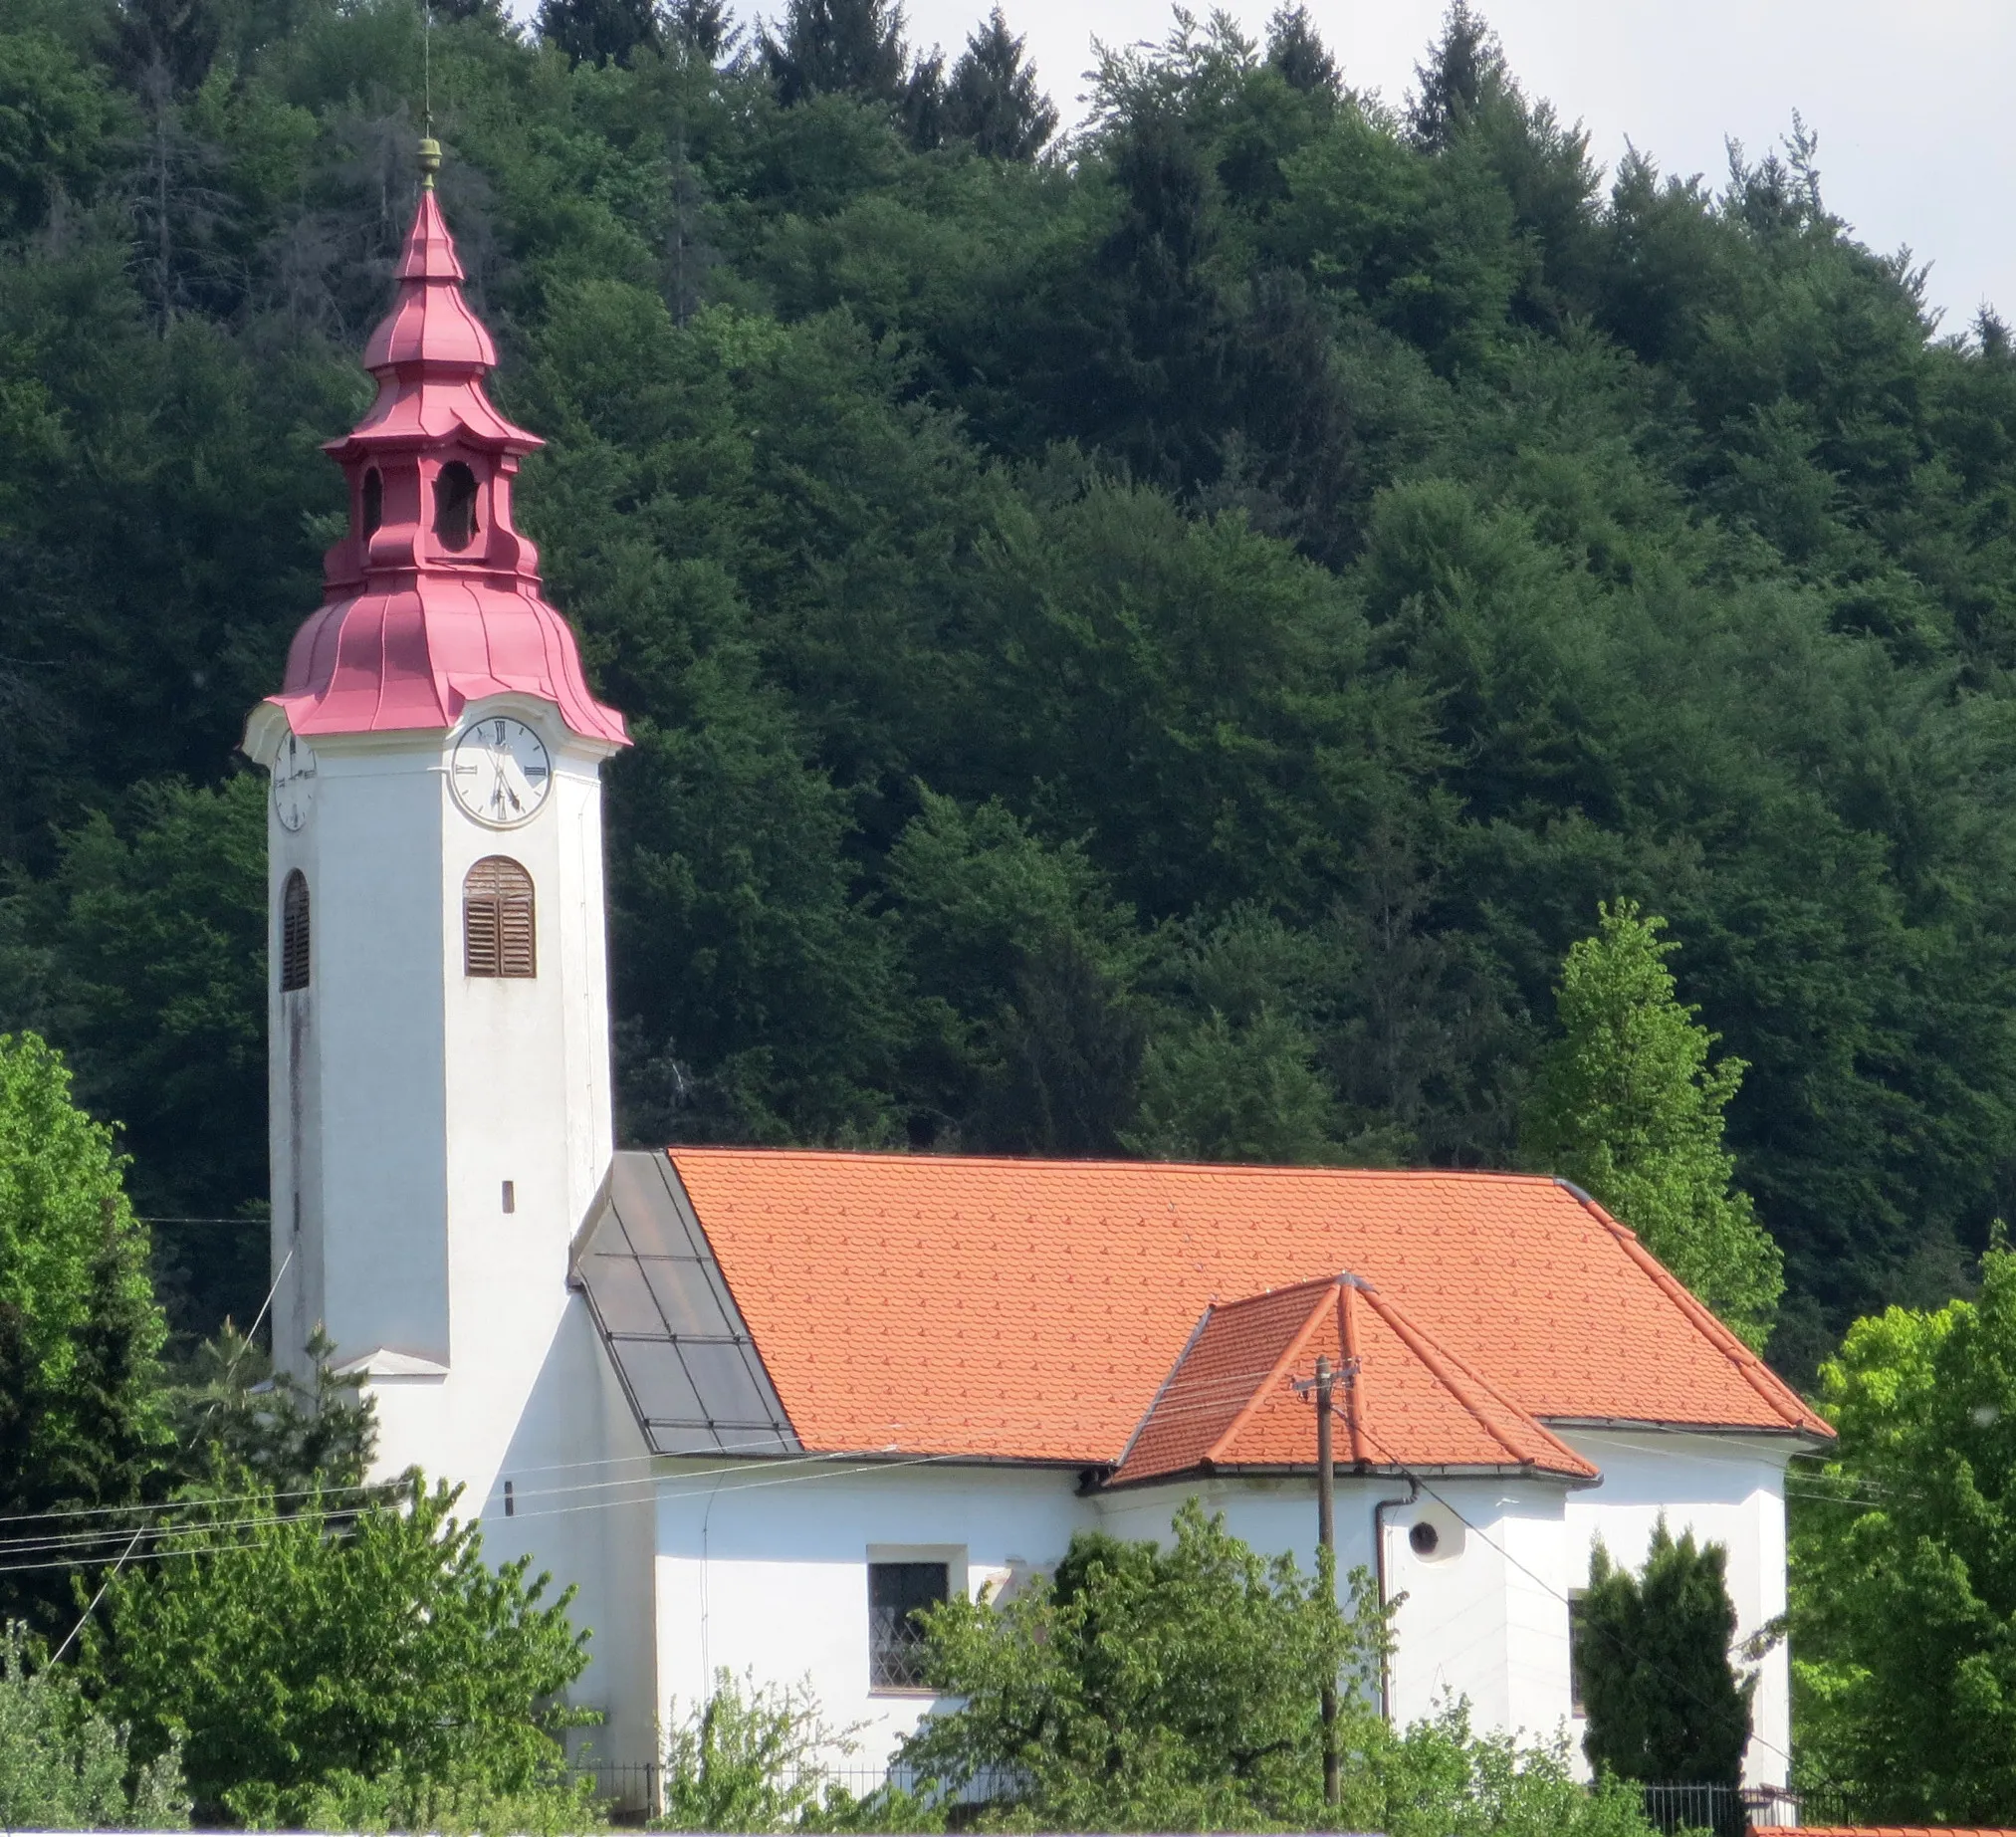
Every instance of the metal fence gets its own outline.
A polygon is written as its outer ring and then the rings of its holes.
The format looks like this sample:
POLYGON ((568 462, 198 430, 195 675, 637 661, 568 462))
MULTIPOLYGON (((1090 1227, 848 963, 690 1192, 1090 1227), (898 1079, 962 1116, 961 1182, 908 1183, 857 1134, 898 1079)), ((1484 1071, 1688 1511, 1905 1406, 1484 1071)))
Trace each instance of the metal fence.
MULTIPOLYGON (((887 1789, 939 1799, 948 1795, 939 1782, 897 1766, 823 1766, 800 1771, 788 1770, 769 1783, 781 1797, 802 1792, 820 1802, 836 1791, 858 1800, 887 1789)), ((593 1781, 595 1792, 620 1823, 657 1815, 663 1810, 664 1768, 659 1762, 614 1763, 588 1759, 575 1764, 575 1774, 593 1781)), ((1015 1784, 1009 1774, 987 1771, 951 1796, 961 1802, 974 1804, 1008 1795, 1015 1784)))
MULTIPOLYGON (((1850 1825, 1865 1821, 1854 1794, 1838 1787, 1740 1789, 1699 1783, 1649 1784, 1642 1789, 1647 1817, 1667 1837, 1706 1831, 1716 1837, 1745 1837, 1748 1832, 1798 1828, 1805 1825, 1850 1825)), ((656 1762, 613 1763, 587 1760, 575 1772, 594 1781, 596 1796, 608 1805, 617 1823, 635 1823, 663 1810, 663 1766, 656 1762)), ((942 1791, 937 1783, 901 1768, 832 1766, 788 1775, 772 1783, 783 1794, 802 1791, 822 1801, 834 1790, 860 1800, 887 1788, 934 1797, 942 1791)), ((1011 1776, 988 1774, 974 1780, 956 1795, 962 1803, 975 1804, 1011 1794, 1015 1783, 1011 1776)))
POLYGON ((1647 1817, 1662 1833, 1708 1831, 1719 1837, 1742 1837, 1745 1832, 1800 1828, 1807 1825, 1852 1825, 1863 1821, 1863 1809, 1852 1792, 1838 1787, 1736 1789, 1721 1785, 1675 1783, 1647 1785, 1643 1788, 1647 1817))

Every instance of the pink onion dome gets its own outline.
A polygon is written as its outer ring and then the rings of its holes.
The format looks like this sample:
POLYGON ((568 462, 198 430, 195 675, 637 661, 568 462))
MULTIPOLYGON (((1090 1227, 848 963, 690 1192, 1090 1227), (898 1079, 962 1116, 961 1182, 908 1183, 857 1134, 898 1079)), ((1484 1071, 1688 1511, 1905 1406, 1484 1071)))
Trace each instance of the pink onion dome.
POLYGON ((397 299, 366 344, 363 361, 378 383, 375 401, 349 435, 326 445, 349 482, 350 531, 326 554, 325 604, 300 627, 291 647, 283 690, 270 699, 300 736, 453 728, 467 703, 509 691, 552 703, 572 733, 618 746, 628 744, 623 716, 593 697, 568 622, 542 596, 536 546, 513 525, 511 491, 519 460, 544 443, 497 412, 485 393, 484 378, 498 363, 493 339, 462 296, 463 270, 432 184, 440 153, 431 140, 422 142, 423 190, 397 271, 397 299))

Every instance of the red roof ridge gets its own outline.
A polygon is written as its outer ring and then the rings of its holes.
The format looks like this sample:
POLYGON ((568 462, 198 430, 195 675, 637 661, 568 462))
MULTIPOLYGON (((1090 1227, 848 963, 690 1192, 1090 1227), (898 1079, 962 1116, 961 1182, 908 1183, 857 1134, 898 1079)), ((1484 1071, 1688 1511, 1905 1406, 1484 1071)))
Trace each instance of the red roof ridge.
POLYGON ((1527 1427, 1567 1470, 1595 1479, 1600 1471, 1553 1434, 1531 1414, 1504 1396, 1494 1385, 1441 1347, 1369 1283, 1354 1282, 1368 1304, 1476 1421, 1485 1433, 1521 1465, 1536 1465, 1533 1454, 1509 1441, 1465 1387, 1481 1391, 1506 1417, 1527 1427))
POLYGON ((692 1156, 723 1160, 742 1158, 797 1161, 880 1162, 924 1167, 945 1166, 1041 1169, 1045 1172, 1160 1171, 1221 1174, 1238 1177, 1424 1181, 1451 1180, 1466 1183, 1500 1183, 1533 1186, 1566 1185, 1554 1177, 1511 1170, 1456 1168, 1387 1168, 1116 1158, 1063 1158, 1004 1155, 946 1154, 909 1150, 683 1143, 669 1143, 663 1152, 675 1157, 692 1156))
POLYGON ((1572 1182, 1554 1176, 1555 1183, 1571 1194, 1595 1219, 1615 1236, 1624 1250, 1703 1336, 1725 1355, 1753 1390, 1790 1426, 1833 1440, 1837 1433, 1773 1372, 1762 1359, 1705 1305, 1648 1250, 1636 1233, 1611 1215, 1591 1195, 1572 1182))

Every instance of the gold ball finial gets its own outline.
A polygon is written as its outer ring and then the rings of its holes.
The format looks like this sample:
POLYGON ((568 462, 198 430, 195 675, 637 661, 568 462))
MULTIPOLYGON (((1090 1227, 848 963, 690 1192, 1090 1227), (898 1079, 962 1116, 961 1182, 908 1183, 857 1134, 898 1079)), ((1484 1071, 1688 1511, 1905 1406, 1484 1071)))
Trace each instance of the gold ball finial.
POLYGON ((432 189, 442 162, 440 143, 430 135, 419 140, 418 154, 423 188, 432 189))

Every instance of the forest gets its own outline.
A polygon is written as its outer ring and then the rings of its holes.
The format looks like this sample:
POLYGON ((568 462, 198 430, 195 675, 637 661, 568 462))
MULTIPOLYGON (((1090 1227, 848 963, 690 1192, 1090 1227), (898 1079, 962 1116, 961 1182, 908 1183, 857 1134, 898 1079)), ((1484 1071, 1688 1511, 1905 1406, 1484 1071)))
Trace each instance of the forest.
POLYGON ((1995 313, 1941 326, 1910 252, 1872 252, 1822 197, 1823 146, 1803 123, 1710 176, 1663 171, 1652 148, 1599 170, 1582 131, 1521 86, 1480 16, 1456 4, 1403 99, 1363 93, 1296 6, 1257 39, 1179 10, 1159 45, 1097 49, 1086 119, 1063 129, 1076 72, 1032 71, 999 10, 949 52, 912 45, 892 0, 786 0, 777 18, 731 16, 720 0, 550 0, 532 25, 462 0, 0 0, 0 1033, 36 1030, 67 1055, 82 1104, 116 1123, 182 1343, 255 1316, 265 1289, 264 781, 235 750, 248 709, 273 688, 343 512, 339 475, 320 452, 369 400, 356 353, 387 299, 425 118, 446 148, 442 200, 501 352, 499 406, 546 437, 517 494, 555 599, 637 741, 606 773, 621 1136, 910 1146, 915 1150, 1517 1166, 1566 952, 1618 900, 1665 917, 1679 993, 1743 1069, 1726 1114, 1737 1183, 1784 1254, 1773 1359, 1807 1382, 1856 1315, 1963 1295, 2016 1183, 2016 346, 1995 313))

